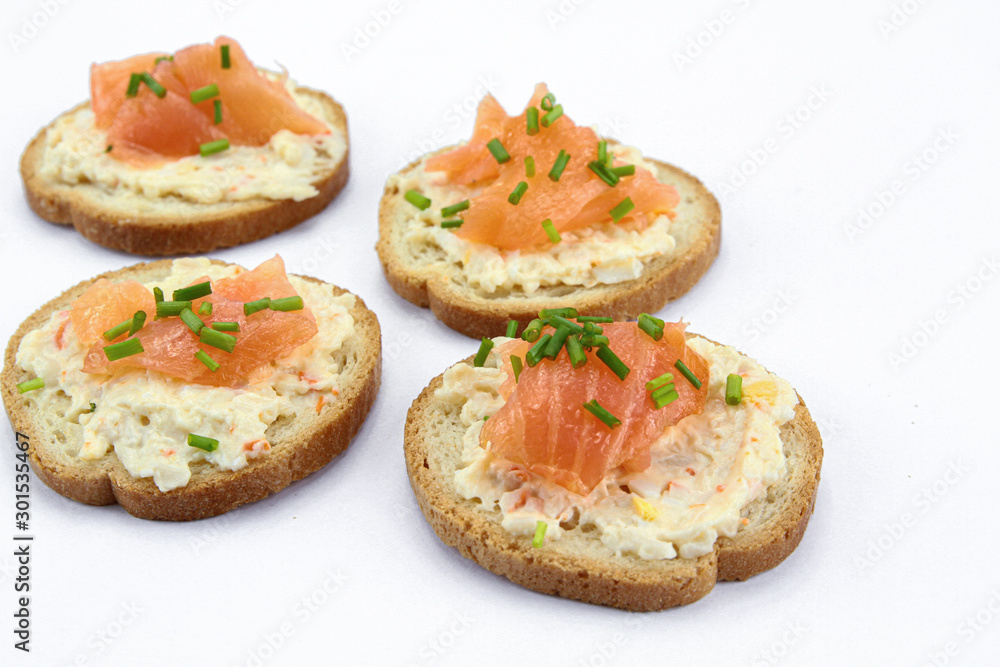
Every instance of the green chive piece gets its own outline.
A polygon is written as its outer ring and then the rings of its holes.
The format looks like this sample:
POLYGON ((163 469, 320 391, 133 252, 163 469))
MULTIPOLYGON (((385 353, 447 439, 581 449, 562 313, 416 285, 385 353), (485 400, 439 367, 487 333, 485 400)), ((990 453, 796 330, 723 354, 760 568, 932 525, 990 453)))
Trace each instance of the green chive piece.
POLYGON ((565 327, 573 334, 580 334, 584 332, 584 328, 578 324, 560 315, 550 315, 547 319, 549 320, 549 324, 555 327, 565 327))
POLYGON ((92 413, 96 411, 96 403, 90 401, 89 406, 90 404, 90 408, 88 411, 84 411, 84 413, 92 413))
POLYGON ((214 141, 199 145, 199 149, 201 156, 205 157, 227 150, 230 146, 228 137, 214 141))
POLYGON ((173 61, 175 57, 171 56, 163 56, 157 57, 154 61, 154 66, 158 64, 163 61, 173 61))
POLYGON ((558 182, 569 161, 571 156, 564 150, 561 149, 548 175, 551 180, 555 182, 558 182))
POLYGON ((297 296, 293 296, 269 300, 269 308, 272 310, 286 312, 301 310, 304 308, 304 302, 301 296, 295 295, 297 296))
POLYGON ((210 316, 213 311, 213 306, 212 302, 204 301, 200 306, 198 311, 199 315, 203 315, 210 316))
POLYGON ((576 309, 572 307, 560 307, 562 308, 542 309, 539 313, 539 317, 544 320, 553 316, 559 316, 565 318, 570 318, 575 319, 578 313, 576 309))
POLYGON ((112 144, 108 144, 104 152, 106 153, 110 153, 112 151, 113 147, 113 145, 112 144))
POLYGON ((269 297, 264 297, 264 298, 250 302, 244 303, 244 312, 247 317, 259 311, 268 309, 271 301, 269 297))
POLYGON ((573 368, 579 368, 587 362, 587 358, 579 339, 575 336, 571 336, 567 338, 565 346, 573 368))
POLYGON ((443 220, 441 224, 441 228, 456 228, 461 227, 464 223, 464 219, 454 219, 450 220, 443 220))
POLYGON ((419 191, 410 189, 404 194, 404 198, 409 202, 421 210, 425 210, 430 207, 431 203, 432 203, 430 199, 422 195, 419 191))
POLYGON ((505 336, 509 338, 515 338, 517 334, 517 326, 518 324, 516 320, 508 320, 505 336))
POLYGON ((673 364, 696 389, 701 389, 702 383, 686 365, 679 359, 673 364))
POLYGON ((598 335, 603 334, 603 328, 591 321, 585 321, 584 324, 584 332, 588 334, 594 335, 598 335))
POLYGON ((651 320, 657 327, 664 328, 665 324, 664 320, 651 315, 647 313, 640 313, 639 319, 643 319, 643 318, 651 320))
POLYGON ((508 197, 508 201, 513 205, 517 205, 528 189, 528 184, 524 181, 518 182, 518 184, 508 197))
POLYGON ((120 342, 106 346, 103 349, 107 359, 113 361, 126 357, 141 353, 144 351, 141 341, 137 338, 128 338, 120 342))
POLYGON ((585 334, 581 336, 581 344, 585 347, 597 347, 602 345, 606 346, 610 344, 610 341, 608 337, 604 335, 585 334))
POLYGON ((655 321, 648 316, 644 317, 641 314, 637 323, 639 329, 651 337, 655 341, 661 340, 663 336, 663 328, 656 325, 655 321))
POLYGON ((535 342, 539 337, 544 324, 541 319, 536 318, 531 320, 522 332, 521 337, 525 342, 535 342))
POLYGON ((627 176, 632 176, 635 172, 635 165, 624 165, 617 167, 612 167, 608 168, 608 171, 619 178, 627 176))
POLYGON ((539 109, 533 106, 527 109, 526 114, 526 130, 528 135, 531 136, 536 135, 539 131, 539 109))
POLYGON ((195 333, 199 333, 204 326, 204 322, 189 308, 186 308, 180 312, 179 317, 183 323, 195 333))
POLYGON ((588 403, 584 403, 583 407, 592 413, 606 425, 612 429, 621 423, 621 420, 620 420, 604 408, 594 399, 588 403))
POLYGON ((742 401, 742 376, 735 374, 729 374, 727 378, 725 400, 728 405, 736 406, 742 401))
POLYGON ((199 350, 193 355, 214 373, 221 365, 213 359, 203 350, 199 350))
POLYGON ((553 109, 553 105, 555 101, 555 96, 550 91, 541 99, 540 104, 541 108, 546 111, 549 111, 553 109))
POLYGON ((660 402, 664 398, 668 396, 671 392, 676 393, 675 383, 671 382, 653 390, 650 397, 656 402, 660 402))
POLYGON ((588 163, 588 168, 604 181, 608 185, 613 187, 617 185, 620 179, 612 173, 601 163, 597 161, 592 161, 588 163))
POLYGON ((540 123, 543 127, 547 128, 560 117, 563 115, 563 108, 561 104, 553 106, 541 119, 540 123))
POLYGON ((679 394, 675 390, 669 392, 657 399, 654 399, 654 402, 656 409, 660 409, 671 403, 679 398, 679 394))
POLYGON ((525 172, 527 178, 533 178, 536 172, 535 169, 535 164, 534 160, 532 156, 526 156, 525 159, 525 172))
POLYGON ((661 386, 674 380, 674 374, 668 372, 646 383, 646 389, 652 391, 661 386))
POLYGON ((166 89, 160 84, 147 72, 141 73, 142 82, 148 86, 152 92, 162 99, 166 94, 166 89))
POLYGON ((214 110, 214 124, 216 125, 220 124, 223 120, 222 111, 222 104, 221 100, 217 99, 213 102, 214 110))
POLYGON ((192 301, 208 295, 212 293, 211 281, 207 281, 199 283, 173 291, 172 297, 174 301, 192 301))
POLYGON ((187 435, 187 445, 198 448, 208 452, 214 452, 218 447, 219 441, 215 439, 190 433, 187 435))
POLYGON ((619 222, 630 212, 634 209, 634 204, 629 196, 625 198, 625 199, 613 208, 611 209, 610 214, 615 223, 619 222))
POLYGON ((620 380, 624 381, 630 370, 612 350, 605 344, 598 346, 597 356, 603 362, 618 376, 620 380))
POLYGON ((489 353, 494 346, 494 342, 489 338, 483 337, 478 351, 474 359, 474 367, 483 367, 488 357, 489 353))
POLYGON ((44 380, 41 378, 35 378, 16 384, 18 392, 22 394, 31 391, 44 387, 44 380))
POLYGON ((153 287, 154 300, 157 304, 164 301, 164 295, 162 289, 159 287, 153 287))
POLYGON ((544 539, 547 528, 547 522, 539 520, 537 521, 535 533, 532 542, 532 548, 541 548, 544 543, 544 539))
POLYGON ((109 342, 128 332, 132 322, 131 318, 122 322, 103 333, 103 338, 109 342))
POLYGON ((487 143, 487 148, 500 165, 510 160, 510 156, 498 138, 494 138, 487 143))
POLYGON ((219 321, 211 323, 211 328, 218 331, 231 332, 239 332, 240 330, 238 322, 232 321, 219 321))
POLYGON ((132 73, 129 80, 126 93, 126 98, 132 98, 137 96, 140 84, 141 84, 143 79, 141 73, 132 73))
POLYGON ((156 317, 161 318, 174 316, 178 316, 185 309, 190 309, 192 306, 192 301, 161 301, 156 304, 156 317))
POLYGON ((541 224, 548 238, 554 245, 561 241, 561 236, 550 219, 546 219, 541 224))
POLYGON ((613 317, 607 316, 580 316, 576 318, 578 322, 608 323, 612 323, 614 321, 613 317))
POLYGON ((203 327, 199 333, 200 342, 224 351, 230 353, 234 351, 237 340, 235 336, 215 330, 209 327, 203 327))
POLYGON ((470 205, 470 201, 467 199, 452 205, 442 208, 441 213, 442 218, 449 218, 459 213, 468 209, 470 205))
POLYGON ((523 368, 522 361, 520 357, 515 355, 511 355, 510 360, 511 364, 514 374, 516 384, 519 380, 519 376, 523 368))
POLYGON ((190 92, 190 99, 193 104, 197 104, 203 101, 210 99, 219 95, 219 89, 217 84, 213 83, 190 92))
POLYGON ((147 316, 145 311, 139 310, 134 313, 129 329, 128 335, 132 336, 143 328, 147 316))
POLYGON ((220 46, 221 56, 221 67, 224 69, 228 69, 231 67, 230 52, 230 48, 228 44, 225 44, 220 46))
POLYGON ((600 140, 598 144, 598 155, 597 160, 602 164, 606 164, 608 155, 607 150, 607 140, 600 140))
POLYGON ((538 339, 525 355, 525 359, 529 367, 534 367, 541 359, 544 355, 547 346, 552 337, 551 334, 545 334, 538 339))
POLYGON ((545 349, 544 356, 554 360, 558 355, 565 343, 571 332, 567 327, 558 326, 556 330, 545 349))

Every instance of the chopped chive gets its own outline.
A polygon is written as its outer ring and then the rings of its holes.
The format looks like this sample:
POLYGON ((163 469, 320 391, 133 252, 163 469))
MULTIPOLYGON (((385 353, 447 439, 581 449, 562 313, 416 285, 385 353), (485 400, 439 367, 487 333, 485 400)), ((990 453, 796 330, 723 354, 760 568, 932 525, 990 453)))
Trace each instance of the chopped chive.
POLYGON ((156 317, 161 318, 174 316, 178 316, 184 309, 190 309, 192 305, 192 301, 161 301, 156 304, 156 317))
POLYGON ((725 400, 728 405, 738 405, 742 399, 742 376, 735 374, 729 374, 727 378, 725 400))
POLYGON ((580 316, 576 318, 578 322, 585 323, 583 322, 602 323, 611 323, 614 321, 613 317, 607 316, 580 316))
POLYGON ((92 413, 96 411, 96 403, 92 402, 89 403, 90 409, 86 411, 83 412, 85 413, 92 413))
POLYGON ((140 75, 143 81, 157 97, 162 98, 166 96, 166 89, 160 84, 147 72, 144 72, 140 75))
POLYGON ((211 328, 218 331, 231 332, 239 332, 240 330, 238 321, 218 321, 211 324, 211 328))
POLYGON ((525 342, 535 342, 539 337, 544 324, 541 319, 536 318, 531 320, 522 332, 521 337, 525 342))
POLYGON ((207 281, 172 291, 172 297, 174 301, 191 301, 208 295, 212 293, 211 281, 207 281))
POLYGON ((200 306, 198 311, 199 315, 203 315, 210 316, 213 311, 213 306, 212 302, 204 301, 200 306))
POLYGON ((210 99, 219 95, 219 89, 217 84, 213 83, 190 92, 190 99, 193 104, 197 104, 203 101, 210 99))
POLYGON ((456 228, 461 227, 464 223, 464 219, 454 219, 450 220, 443 220, 441 224, 441 228, 456 228))
POLYGON ((202 343, 206 344, 229 353, 233 353, 237 340, 235 336, 215 330, 209 327, 203 327, 200 331, 199 338, 202 343))
POLYGON ((112 144, 108 144, 104 152, 106 153, 110 153, 112 151, 113 147, 113 145, 112 144))
POLYGON ((139 338, 128 338, 120 342, 106 346, 103 349, 107 359, 113 361, 140 353, 144 351, 142 344, 139 338))
POLYGON ((679 394, 675 389, 658 398, 654 399, 654 404, 656 409, 660 409, 671 403, 679 398, 679 394))
POLYGON ((129 331, 132 321, 132 319, 130 318, 109 329, 102 334, 104 339, 109 342, 129 331))
POLYGON ((561 149, 548 175, 551 180, 555 182, 558 182, 569 161, 571 156, 564 150, 561 149))
POLYGON ((598 154, 597 161, 604 165, 607 161, 608 152, 607 154, 607 140, 600 140, 598 144, 598 154))
POLYGON ((639 329, 651 337, 655 341, 661 340, 663 336, 663 328, 656 325, 655 321, 648 316, 644 317, 641 314, 637 323, 639 329))
POLYGON ((545 349, 544 357, 545 356, 551 359, 556 359, 558 355, 565 343, 571 332, 568 327, 558 326, 545 349))
POLYGON ((525 359, 529 367, 534 367, 541 359, 544 355, 547 346, 552 337, 551 334, 545 334, 538 339, 525 355, 525 359))
POLYGON ((603 327, 600 326, 591 321, 585 321, 584 324, 584 332, 588 334, 594 335, 598 335, 603 334, 603 327))
POLYGON ((441 214, 442 218, 449 218, 463 211, 468 209, 470 205, 470 201, 467 199, 450 206, 444 207, 441 210, 441 214))
POLYGON ((626 176, 630 176, 634 175, 635 171, 635 165, 624 165, 617 167, 609 167, 608 170, 614 175, 620 178, 626 176))
POLYGON ((228 137, 214 141, 199 145, 199 149, 201 156, 205 157, 227 150, 230 146, 228 137))
POLYGON ((539 520, 536 524, 536 528, 532 543, 532 548, 541 548, 544 543, 544 537, 546 533, 547 523, 544 521, 539 520))
POLYGON ((546 219, 541 224, 548 238, 554 245, 561 241, 561 236, 550 219, 546 219))
POLYGON ((601 163, 597 161, 592 161, 588 163, 588 168, 600 178, 608 185, 613 187, 617 185, 620 179, 612 173, 601 163))
POLYGON ((218 447, 219 441, 215 439, 190 433, 187 435, 187 444, 190 446, 201 449, 208 452, 214 452, 218 447))
POLYGON ((643 319, 645 318, 650 320, 657 326, 661 328, 665 326, 664 320, 646 313, 640 313, 638 320, 639 319, 643 319))
POLYGON ((581 344, 585 347, 595 347, 603 345, 609 345, 611 340, 605 335, 585 334, 581 336, 581 344))
POLYGON ((126 98, 134 98, 138 93, 139 87, 143 79, 141 73, 132 73, 129 80, 126 93, 126 98))
POLYGON ((566 341, 565 346, 573 368, 579 368, 587 362, 587 358, 579 339, 575 336, 569 336, 566 341))
POLYGON ((515 355, 511 355, 510 360, 511 365, 513 370, 516 384, 519 380, 519 376, 523 368, 522 361, 520 357, 515 355))
POLYGON ((564 327, 570 330, 570 333, 575 334, 579 334, 584 332, 584 328, 578 324, 560 315, 557 314, 548 316, 549 324, 555 327, 564 327))
POLYGON ((597 356, 603 362, 618 376, 620 380, 624 381, 630 370, 612 350, 605 344, 598 346, 597 356))
POLYGON ((507 199, 513 205, 517 205, 528 189, 528 184, 524 181, 520 181, 507 199))
POLYGON ((244 314, 247 316, 262 310, 268 309, 270 304, 270 297, 265 297, 261 299, 244 303, 244 314))
POLYGON ((164 295, 162 289, 159 287, 153 287, 154 302, 159 303, 164 301, 164 295))
POLYGON ((546 111, 549 111, 553 109, 553 105, 555 100, 555 96, 550 92, 541 98, 540 104, 541 108, 546 111))
POLYGON ((531 105, 526 112, 526 131, 529 136, 533 136, 539 132, 539 112, 537 108, 531 105))
POLYGON ((158 64, 163 61, 173 61, 175 57, 171 56, 163 56, 157 57, 154 61, 154 66, 158 64))
POLYGON ((488 142, 487 147, 490 152, 497 161, 498 163, 502 164, 510 160, 510 156, 498 138, 494 138, 488 142))
POLYGON ((179 317, 184 324, 195 333, 199 333, 204 326, 204 322, 189 308, 186 308, 180 312, 179 317))
POLYGON ((613 208, 611 209, 610 214, 615 223, 619 222, 630 212, 634 209, 634 204, 629 196, 625 198, 625 199, 613 208))
POLYGON ((658 402, 667 396, 672 392, 676 393, 675 383, 671 382, 652 390, 651 397, 655 402, 658 402))
POLYGON ((221 365, 213 359, 203 350, 198 350, 194 355, 194 356, 214 373, 221 365))
POLYGON ((41 378, 35 378, 16 384, 18 392, 22 394, 31 391, 44 387, 44 380, 41 378))
POLYGON ((474 358, 473 366, 477 367, 483 367, 494 344, 491 338, 483 337, 478 351, 474 358))
POLYGON ((421 210, 425 210, 430 207, 431 203, 432 203, 430 199, 422 195, 419 191, 411 189, 404 194, 404 198, 409 202, 421 210))
POLYGON ((507 324, 505 336, 509 338, 515 338, 517 334, 517 326, 518 324, 516 320, 509 320, 507 324))
POLYGON ((578 313, 576 309, 572 307, 560 307, 562 308, 542 309, 539 313, 539 317, 543 319, 549 318, 553 316, 558 316, 566 318, 576 318, 578 313))
POLYGON ((679 359, 673 364, 696 389, 701 389, 702 383, 686 365, 679 359))
POLYGON ((526 156, 525 159, 525 172, 527 178, 533 178, 535 175, 535 164, 534 160, 532 156, 526 156))
POLYGON ((213 102, 214 110, 214 124, 216 125, 221 124, 223 120, 222 111, 222 104, 221 100, 217 99, 213 102))
POLYGON ((220 46, 221 56, 221 65, 222 69, 228 69, 231 67, 230 52, 230 48, 228 44, 225 44, 220 46))
POLYGON ((646 389, 652 391, 661 386, 674 380, 674 374, 668 372, 646 383, 646 389))
POLYGON ((287 297, 269 300, 269 308, 272 310, 286 312, 301 310, 304 308, 304 302, 301 296, 296 295, 287 297))
POLYGON ((143 328, 147 316, 145 311, 139 310, 134 313, 129 330, 128 335, 132 336, 143 328))
POLYGON ((541 119, 540 123, 543 127, 547 128, 560 117, 563 115, 563 108, 561 104, 553 106, 541 119))
POLYGON ((592 413, 606 425, 612 429, 617 425, 621 424, 621 420, 620 420, 604 408, 594 399, 588 403, 584 403, 583 407, 592 413))

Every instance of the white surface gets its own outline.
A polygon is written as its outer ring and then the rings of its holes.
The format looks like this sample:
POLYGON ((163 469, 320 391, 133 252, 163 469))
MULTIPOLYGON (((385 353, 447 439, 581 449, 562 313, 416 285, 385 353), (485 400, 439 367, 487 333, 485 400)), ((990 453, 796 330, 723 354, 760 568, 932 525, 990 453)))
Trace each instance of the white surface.
POLYGON ((88 95, 88 64, 231 34, 263 66, 278 61, 303 83, 330 91, 349 111, 353 171, 347 188, 323 214, 279 236, 214 254, 250 267, 279 251, 291 267, 346 287, 363 297, 383 323, 385 356, 383 389, 362 433, 339 461, 277 495, 212 520, 182 524, 144 522, 114 506, 94 509, 65 499, 32 479, 32 653, 13 650, 13 435, 4 435, 0 471, 0 560, 0 664, 78 665, 532 664, 989 664, 1000 648, 1000 576, 995 474, 1000 460, 995 424, 1000 237, 996 209, 1000 52, 994 35, 1000 12, 994 3, 792 2, 648 3, 647 7, 549 0, 533 3, 338 3, 238 0, 144 4, 10 0, 0 9, 0 56, 8 86, 3 107, 0 261, 5 287, 0 330, 5 336, 43 302, 79 280, 138 261, 36 218, 25 205, 16 169, 20 152, 38 128, 88 95), (416 154, 469 136, 475 104, 489 81, 507 110, 520 110, 537 80, 546 80, 570 114, 697 175, 720 197, 725 237, 719 259, 699 285, 660 314, 689 319, 693 330, 736 345, 791 381, 808 403, 824 434, 826 455, 815 515, 799 549, 779 568, 743 583, 721 584, 703 600, 686 608, 640 615, 534 594, 480 568, 440 543, 416 508, 404 469, 401 440, 406 408, 428 381, 476 346, 396 296, 385 283, 375 252, 377 206, 385 178, 416 154), (845 229, 897 179, 902 193, 866 229, 853 236, 845 229), (341 48, 390 4, 398 13, 350 60, 341 48), (733 172, 754 155, 764 163, 741 185, 733 172), (920 349, 901 366, 889 358, 916 336, 920 349), (699 38, 706 46, 680 67, 675 56, 699 38), (918 332, 936 314, 943 320, 930 337, 918 332), (913 161, 924 153, 935 162, 915 171, 913 161), (15 51, 10 34, 30 35, 15 51))

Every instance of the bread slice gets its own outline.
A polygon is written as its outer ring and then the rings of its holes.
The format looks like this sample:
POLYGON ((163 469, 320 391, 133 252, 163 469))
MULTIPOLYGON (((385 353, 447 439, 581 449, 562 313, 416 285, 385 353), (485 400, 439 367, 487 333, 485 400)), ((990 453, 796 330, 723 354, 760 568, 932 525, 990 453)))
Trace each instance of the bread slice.
MULTIPOLYGON (((381 377, 381 331, 375 315, 359 297, 350 313, 355 321, 355 333, 337 353, 343 356, 339 396, 324 402, 319 410, 293 418, 281 417, 265 431, 271 448, 267 455, 251 459, 246 467, 234 472, 222 470, 205 462, 191 464, 191 478, 186 486, 164 493, 157 488, 151 478, 133 478, 112 451, 99 460, 82 460, 75 455, 82 443, 60 429, 59 414, 44 414, 21 397, 15 385, 32 377, 16 364, 15 356, 22 339, 29 332, 43 326, 53 312, 66 309, 93 281, 89 280, 72 287, 37 310, 20 325, 7 346, 0 384, 4 403, 14 429, 29 438, 29 459, 36 475, 56 492, 88 505, 121 504, 129 513, 141 518, 165 520, 192 520, 218 515, 243 504, 259 500, 322 468, 347 447, 360 429, 376 397, 381 377)), ((115 281, 134 279, 143 282, 159 280, 170 272, 172 259, 134 265, 95 277, 115 281)), ((333 286, 335 297, 347 291, 333 286)))
POLYGON ((632 611, 651 611, 692 603, 709 593, 717 581, 743 580, 778 565, 799 545, 814 507, 823 453, 821 435, 800 397, 794 418, 781 427, 780 433, 787 465, 787 476, 741 512, 750 522, 732 537, 719 537, 712 552, 695 559, 645 560, 633 555, 616 556, 594 534, 572 529, 540 549, 532 548, 531 537, 513 535, 502 528, 500 510, 486 511, 483 506, 456 493, 455 470, 461 466, 464 430, 458 409, 435 398, 435 391, 443 385, 443 374, 436 377, 411 405, 405 426, 404 445, 407 470, 419 507, 441 540, 481 566, 516 583, 539 592, 632 611))
MULTIPOLYGON (((573 304, 581 314, 611 316, 617 319, 635 318, 640 312, 657 312, 668 302, 686 293, 703 275, 718 255, 721 237, 721 212, 717 200, 698 179, 678 167, 646 158, 659 170, 656 178, 677 188, 680 199, 670 231, 676 242, 675 252, 648 260, 638 278, 615 284, 599 284, 592 287, 558 285, 541 287, 532 294, 519 291, 490 294, 476 289, 464 278, 462 268, 409 247, 404 234, 404 221, 413 214, 413 206, 404 199, 404 193, 390 182, 386 188, 379 208, 379 239, 376 247, 388 282, 399 295, 418 306, 429 307, 440 320, 453 329, 473 337, 502 335, 509 319, 517 320, 522 328, 542 309, 573 304)), ((407 166, 401 173, 413 172, 428 155, 407 166)))
MULTIPOLYGON (((260 199, 241 202, 195 203, 173 196, 154 201, 140 196, 122 196, 91 184, 64 184, 47 179, 40 175, 46 148, 46 135, 54 125, 54 121, 33 138, 22 155, 20 171, 28 204, 40 217, 55 223, 71 225, 87 239, 104 246, 140 255, 157 256, 200 253, 254 241, 287 229, 320 212, 334 199, 347 182, 349 171, 349 146, 342 159, 312 184, 319 194, 301 201, 260 199)), ((348 141, 346 114, 340 104, 321 91, 300 87, 295 92, 317 100, 324 110, 322 119, 335 128, 348 141)), ((62 114, 71 114, 90 104, 86 102, 62 114)))

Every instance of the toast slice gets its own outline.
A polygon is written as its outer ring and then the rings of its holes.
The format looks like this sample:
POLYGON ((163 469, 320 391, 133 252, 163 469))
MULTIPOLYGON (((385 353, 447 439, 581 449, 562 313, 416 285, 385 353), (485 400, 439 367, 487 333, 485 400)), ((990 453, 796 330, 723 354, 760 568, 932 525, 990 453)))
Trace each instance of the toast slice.
MULTIPOLYGON (((447 262, 443 254, 409 242, 406 223, 414 214, 415 208, 404 199, 404 192, 390 179, 379 205, 379 239, 376 247, 388 282, 401 297, 421 307, 429 307, 440 320, 453 329, 472 337, 501 335, 509 319, 515 319, 522 328, 542 310, 573 303, 581 314, 611 316, 617 319, 635 318, 640 312, 657 312, 668 302, 686 293, 706 272, 718 254, 721 240, 721 211, 717 200, 698 179, 676 166, 645 158, 657 168, 657 179, 675 186, 681 198, 669 230, 676 242, 675 251, 646 260, 640 277, 622 282, 589 286, 561 285, 543 286, 531 294, 520 290, 485 292, 470 284, 460 265, 447 262)), ((405 176, 421 168, 429 154, 405 167, 399 174, 405 176)))
MULTIPOLYGON (((20 161, 20 171, 28 204, 36 214, 48 221, 72 226, 86 238, 103 246, 140 255, 155 256, 202 253, 258 240, 287 229, 317 214, 331 202, 346 184, 349 172, 349 145, 346 115, 341 105, 323 92, 299 86, 294 93, 314 99, 323 110, 322 119, 344 138, 347 148, 342 158, 311 183, 319 194, 300 201, 257 199, 236 202, 198 203, 171 196, 154 199, 112 191, 90 183, 66 184, 44 177, 42 173, 48 134, 59 119, 39 131, 26 148, 20 161)), ((61 118, 90 105, 88 101, 64 113, 61 118)))
POLYGON ((542 548, 533 548, 531 537, 511 534, 501 526, 502 512, 465 498, 456 491, 455 472, 462 464, 463 436, 467 428, 461 421, 461 409, 434 396, 443 383, 443 374, 433 379, 411 406, 405 426, 404 445, 407 470, 419 506, 439 539, 481 566, 520 585, 539 592, 632 611, 651 611, 692 603, 709 593, 717 581, 744 580, 779 564, 799 545, 814 507, 823 453, 821 436, 800 396, 793 418, 781 427, 780 434, 787 467, 786 476, 740 512, 747 522, 733 537, 718 537, 713 551, 697 558, 678 557, 667 560, 645 560, 629 553, 616 556, 595 533, 573 528, 542 548))
MULTIPOLYGON (((204 461, 190 463, 191 477, 187 485, 163 493, 149 477, 133 477, 111 449, 102 459, 84 460, 76 456, 82 443, 82 428, 68 427, 62 417, 67 410, 44 412, 24 399, 15 385, 33 377, 17 365, 15 356, 24 336, 48 322, 52 313, 66 309, 93 281, 89 280, 72 287, 37 310, 20 325, 7 346, 0 384, 4 403, 14 430, 27 436, 29 460, 36 475, 55 491, 69 498, 90 505, 118 504, 139 518, 184 521, 215 516, 278 491, 321 468, 346 449, 363 424, 379 389, 381 368, 380 328, 375 314, 357 297, 349 313, 354 319, 354 332, 335 353, 340 365, 339 393, 293 418, 281 416, 266 429, 265 436, 271 447, 268 455, 250 459, 247 466, 235 471, 223 470, 204 461)), ((134 265, 95 277, 116 281, 132 279, 144 282, 160 280, 171 271, 172 259, 134 265)), ((344 289, 331 285, 333 298, 348 293, 344 289)), ((68 408, 71 398, 64 396, 59 399, 68 408)), ((304 278, 312 283, 323 284, 318 279, 304 278)))

